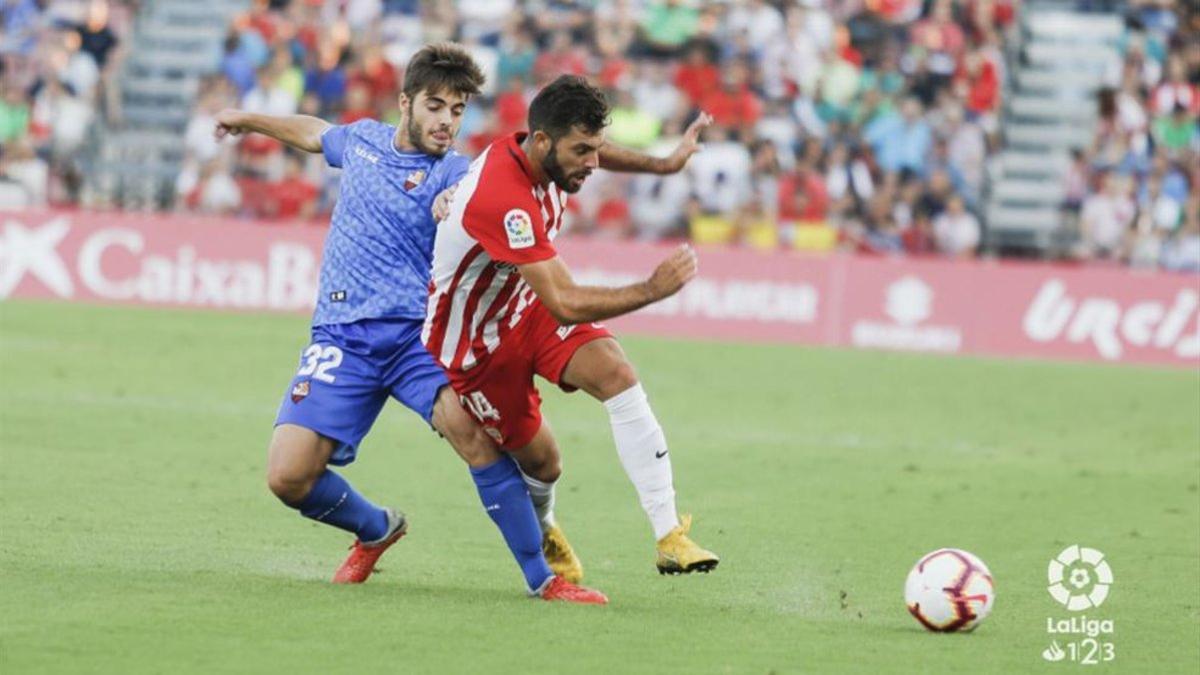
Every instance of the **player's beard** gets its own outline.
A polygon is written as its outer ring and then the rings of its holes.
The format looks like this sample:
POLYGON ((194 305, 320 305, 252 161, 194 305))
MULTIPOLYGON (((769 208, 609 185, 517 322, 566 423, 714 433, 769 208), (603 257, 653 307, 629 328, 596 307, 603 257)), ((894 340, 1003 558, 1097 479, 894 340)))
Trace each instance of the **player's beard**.
POLYGON ((449 150, 449 146, 443 149, 436 149, 431 147, 425 143, 423 131, 415 119, 414 110, 414 104, 410 102, 407 114, 406 132, 410 144, 419 151, 425 154, 435 156, 442 156, 449 150))
POLYGON ((582 186, 584 179, 590 174, 590 170, 582 170, 568 176, 558 160, 557 155, 557 141, 554 141, 545 157, 541 160, 541 167, 544 171, 558 187, 568 193, 577 193, 582 186), (580 179, 578 185, 574 185, 571 181, 572 176, 580 179))

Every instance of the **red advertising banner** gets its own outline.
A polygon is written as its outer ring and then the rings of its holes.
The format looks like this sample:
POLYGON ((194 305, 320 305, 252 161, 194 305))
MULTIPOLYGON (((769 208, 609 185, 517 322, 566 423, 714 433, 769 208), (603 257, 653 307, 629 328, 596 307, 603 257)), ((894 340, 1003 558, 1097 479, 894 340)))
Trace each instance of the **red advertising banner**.
POLYGON ((0 214, 0 298, 16 297, 261 310, 311 310, 315 299, 324 228, 306 225, 273 226, 249 224, 239 220, 122 213, 12 212, 0 214))
MULTIPOLYGON (((725 249, 702 249, 699 276, 677 296, 611 323, 618 331, 669 336, 775 341, 885 349, 1155 364, 1192 368, 1200 367, 1200 277, 1118 269, 1073 268, 1048 265, 801 255, 725 249)), ((310 311, 315 298, 324 228, 307 224, 267 225, 230 219, 117 213, 28 211, 0 213, 0 298, 12 297, 268 311, 310 311)), ((656 245, 563 238, 558 246, 579 282, 610 286, 644 278, 671 248, 656 245)))

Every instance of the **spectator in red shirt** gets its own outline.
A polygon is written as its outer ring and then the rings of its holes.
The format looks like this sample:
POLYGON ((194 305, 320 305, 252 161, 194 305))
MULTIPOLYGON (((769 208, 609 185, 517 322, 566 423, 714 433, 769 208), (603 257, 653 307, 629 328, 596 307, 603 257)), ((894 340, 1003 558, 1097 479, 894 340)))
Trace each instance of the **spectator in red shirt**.
POLYGON ((919 15, 922 5, 921 0, 866 0, 865 4, 868 9, 879 14, 894 24, 902 24, 913 20, 919 15))
POLYGON ((496 99, 494 106, 497 135, 504 135, 525 129, 528 104, 526 98, 524 80, 519 76, 514 76, 508 81, 508 86, 496 99))
POLYGON ((967 109, 976 116, 986 115, 995 111, 999 103, 1000 91, 1000 83, 995 65, 978 51, 972 51, 967 54, 957 74, 957 85, 964 94, 967 109))
POLYGON ((624 182, 618 178, 609 180, 602 184, 601 189, 600 201, 596 209, 594 218, 595 226, 594 231, 597 236, 608 239, 621 239, 631 237, 635 231, 630 214, 629 204, 626 198, 624 182))
POLYGON ((536 58, 533 68, 533 73, 537 83, 546 84, 563 74, 584 76, 589 74, 588 64, 585 56, 586 52, 581 53, 582 47, 572 42, 570 33, 564 30, 554 32, 549 49, 536 58))
POLYGON ((320 6, 311 2, 291 2, 288 8, 288 16, 293 25, 294 35, 293 40, 308 53, 313 53, 317 51, 320 38, 320 6))
POLYGON ((932 221, 928 213, 922 209, 917 209, 914 215, 913 223, 901 232, 901 241, 906 254, 917 256, 926 256, 935 254, 937 250, 933 229, 932 221))
POLYGON ((265 42, 269 44, 273 42, 277 32, 275 21, 270 11, 269 0, 254 0, 253 6, 247 15, 248 26, 260 34, 265 42))
POLYGON ((707 46, 701 42, 695 42, 687 51, 685 61, 676 72, 674 79, 675 86, 683 92, 693 106, 697 106, 708 93, 719 89, 721 82, 721 73, 711 61, 707 46))
POLYGON ((806 162, 800 162, 794 172, 785 174, 779 179, 779 217, 782 222, 824 222, 830 202, 824 178, 806 162))
POLYGON ((1154 89, 1153 94, 1150 98, 1152 111, 1157 115, 1169 115, 1177 105, 1182 106, 1193 116, 1200 115, 1200 88, 1188 81, 1186 66, 1182 57, 1178 54, 1173 54, 1169 57, 1167 65, 1168 78, 1154 89))
POLYGON ((700 100, 699 107, 712 116, 716 124, 730 128, 743 129, 754 126, 761 115, 762 107, 757 97, 749 86, 749 68, 744 62, 739 61, 729 65, 720 88, 711 91, 700 100))
POLYGON ((360 68, 353 78, 354 83, 363 84, 368 90, 372 107, 380 110, 393 103, 399 88, 399 79, 395 67, 383 57, 382 48, 378 45, 373 45, 364 52, 360 68))
POLYGON ((930 53, 930 70, 941 75, 951 75, 965 47, 965 36, 963 31, 954 20, 952 14, 952 6, 950 0, 935 0, 929 16, 913 24, 910 30, 910 36, 913 43, 930 53))
POLYGON ((350 124, 359 120, 376 117, 375 112, 372 106, 372 99, 369 88, 362 82, 356 82, 349 87, 346 98, 346 107, 338 119, 341 124, 350 124))
POLYGON ((317 186, 304 175, 304 163, 298 155, 288 154, 286 158, 286 166, 284 178, 270 185, 268 189, 268 195, 260 202, 263 217, 276 218, 281 220, 304 219, 312 218, 316 214, 318 197, 320 192, 317 186))

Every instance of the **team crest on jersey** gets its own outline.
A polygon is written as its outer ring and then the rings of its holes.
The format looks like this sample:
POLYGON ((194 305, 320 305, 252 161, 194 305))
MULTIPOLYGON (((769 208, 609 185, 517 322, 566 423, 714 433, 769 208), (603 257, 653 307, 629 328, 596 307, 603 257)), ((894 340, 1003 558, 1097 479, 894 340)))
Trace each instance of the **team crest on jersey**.
POLYGON ((510 248, 515 249, 529 248, 535 244, 535 237, 531 217, 527 212, 521 209, 513 209, 504 214, 504 226, 510 248))
POLYGON ((555 331, 560 340, 565 340, 576 327, 576 325, 570 325, 566 326, 562 326, 555 331))
POLYGON ((426 176, 426 172, 423 170, 415 170, 409 174, 404 183, 404 188, 406 191, 410 191, 421 184, 426 176))
POLYGON ((294 403, 298 403, 308 396, 310 392, 310 380, 306 380, 298 383, 294 386, 291 392, 291 399, 294 403))

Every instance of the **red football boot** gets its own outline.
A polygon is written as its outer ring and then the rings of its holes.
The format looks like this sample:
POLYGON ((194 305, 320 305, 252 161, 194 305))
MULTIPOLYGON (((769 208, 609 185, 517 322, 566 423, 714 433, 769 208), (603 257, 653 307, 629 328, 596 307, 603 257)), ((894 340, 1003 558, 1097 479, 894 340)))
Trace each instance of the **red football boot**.
POLYGON ((404 513, 388 508, 386 509, 389 528, 384 538, 375 542, 366 543, 356 540, 351 549, 351 553, 335 573, 332 581, 336 584, 364 583, 374 570, 377 561, 389 547, 403 537, 407 530, 407 522, 404 513))
POLYGON ((537 593, 545 601, 562 601, 571 603, 604 605, 608 603, 608 598, 600 591, 573 584, 562 577, 556 575, 537 593))

